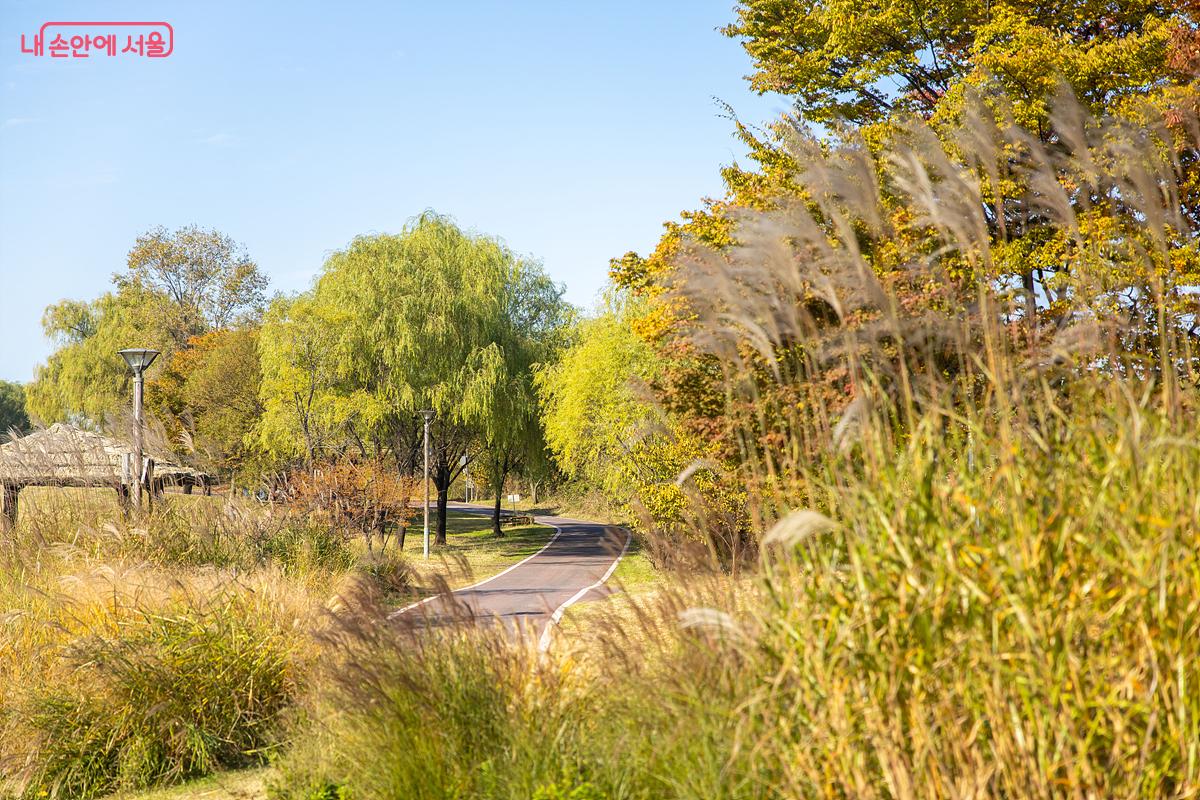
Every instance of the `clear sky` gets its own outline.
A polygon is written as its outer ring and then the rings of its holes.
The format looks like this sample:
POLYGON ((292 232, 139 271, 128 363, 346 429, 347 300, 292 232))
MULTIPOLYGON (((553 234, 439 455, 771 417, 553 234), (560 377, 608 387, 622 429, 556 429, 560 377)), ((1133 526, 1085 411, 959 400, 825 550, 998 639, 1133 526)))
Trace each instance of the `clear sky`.
POLYGON ((743 80, 751 65, 740 45, 715 30, 732 19, 733 0, 558 0, 554 2, 257 2, 233 0, 183 2, 0 2, 0 378, 26 381, 52 348, 40 331, 43 307, 65 297, 90 300, 106 290, 137 235, 155 225, 215 227, 239 240, 271 278, 273 291, 305 290, 327 256, 359 234, 394 231, 426 208, 450 215, 467 228, 501 237, 513 250, 539 258, 575 304, 590 306, 606 281, 608 259, 630 250, 645 252, 658 240, 662 222, 722 191, 718 168, 744 155, 713 97, 729 103, 745 121, 763 122, 786 110, 785 100, 754 95, 743 80), (35 58, 20 51, 20 33, 29 40, 44 21, 75 20, 167 20, 176 30, 175 52, 168 59, 93 56, 87 59, 35 58))

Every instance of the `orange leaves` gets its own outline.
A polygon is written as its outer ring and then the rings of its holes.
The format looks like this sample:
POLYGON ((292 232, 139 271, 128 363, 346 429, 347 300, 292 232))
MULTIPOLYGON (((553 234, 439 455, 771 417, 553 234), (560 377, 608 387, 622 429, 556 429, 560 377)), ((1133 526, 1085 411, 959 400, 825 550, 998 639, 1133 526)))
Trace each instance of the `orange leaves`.
POLYGON ((291 493, 296 502, 308 512, 326 518, 333 526, 365 533, 383 529, 386 525, 405 524, 415 513, 409 502, 416 489, 416 481, 375 460, 358 462, 343 460, 321 465, 310 471, 296 471, 290 478, 291 493))

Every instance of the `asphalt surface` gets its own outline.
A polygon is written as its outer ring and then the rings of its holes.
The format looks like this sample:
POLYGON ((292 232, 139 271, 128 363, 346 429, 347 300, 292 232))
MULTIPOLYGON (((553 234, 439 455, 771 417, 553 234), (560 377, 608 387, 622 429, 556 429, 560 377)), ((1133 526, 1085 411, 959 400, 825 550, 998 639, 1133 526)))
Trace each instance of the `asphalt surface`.
MULTIPOLYGON (((629 535, 624 529, 592 522, 552 516, 535 516, 535 522, 556 527, 557 533, 541 551, 499 574, 475 584, 403 609, 392 616, 418 615, 435 623, 467 619, 479 623, 501 623, 520 634, 538 636, 544 649, 548 644, 551 626, 568 604, 601 598, 611 591, 603 583, 619 560, 628 542, 629 535)), ((451 510, 491 515, 491 508, 451 502, 451 510)))

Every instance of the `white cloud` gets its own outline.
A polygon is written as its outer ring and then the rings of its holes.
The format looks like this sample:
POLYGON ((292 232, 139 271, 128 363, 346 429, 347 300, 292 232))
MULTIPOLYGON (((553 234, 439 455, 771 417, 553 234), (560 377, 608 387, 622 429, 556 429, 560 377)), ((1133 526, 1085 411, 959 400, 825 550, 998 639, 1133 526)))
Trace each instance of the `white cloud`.
POLYGON ((0 130, 5 130, 17 127, 34 122, 36 118, 24 117, 12 117, 6 119, 2 122, 0 122, 0 130))

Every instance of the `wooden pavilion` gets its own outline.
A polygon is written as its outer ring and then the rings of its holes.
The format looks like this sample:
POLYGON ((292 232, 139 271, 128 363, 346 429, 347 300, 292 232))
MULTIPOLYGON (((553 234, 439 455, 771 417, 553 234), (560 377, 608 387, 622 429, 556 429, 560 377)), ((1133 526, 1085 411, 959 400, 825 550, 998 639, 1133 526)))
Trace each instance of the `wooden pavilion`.
MULTIPOLYGON (((66 424, 59 423, 23 436, 17 436, 0 447, 0 499, 1 504, 0 523, 14 524, 17 516, 19 493, 26 486, 86 487, 110 487, 117 491, 122 503, 127 503, 136 484, 132 447, 113 438, 66 424)), ((190 494, 195 486, 200 486, 205 494, 211 494, 211 488, 216 482, 213 476, 172 462, 165 454, 146 453, 137 474, 151 499, 161 495, 166 484, 182 486, 184 492, 190 494)))

